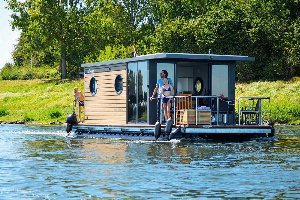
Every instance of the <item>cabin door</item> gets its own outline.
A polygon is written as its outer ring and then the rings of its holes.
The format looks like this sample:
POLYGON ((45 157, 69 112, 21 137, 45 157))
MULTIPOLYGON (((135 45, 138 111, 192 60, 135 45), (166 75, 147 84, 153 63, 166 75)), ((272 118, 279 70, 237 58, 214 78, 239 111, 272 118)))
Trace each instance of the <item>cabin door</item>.
POLYGON ((147 81, 148 83, 147 68, 148 62, 146 61, 142 61, 144 62, 140 62, 128 63, 127 78, 128 104, 127 109, 128 123, 147 123, 147 100, 148 96, 147 91, 147 81))
POLYGON ((219 96, 222 94, 226 97, 228 97, 228 65, 212 65, 212 93, 211 95, 215 96, 219 96))

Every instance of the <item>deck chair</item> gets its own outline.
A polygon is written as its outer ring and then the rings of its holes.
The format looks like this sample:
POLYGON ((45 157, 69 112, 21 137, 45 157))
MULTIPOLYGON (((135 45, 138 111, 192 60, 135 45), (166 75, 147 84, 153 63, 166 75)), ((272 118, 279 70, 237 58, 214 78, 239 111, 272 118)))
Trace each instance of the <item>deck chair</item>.
POLYGON ((182 124, 182 115, 183 111, 188 109, 192 109, 192 94, 179 94, 176 96, 180 96, 181 97, 177 97, 176 108, 176 125, 178 124, 182 124))
POLYGON ((256 125, 259 124, 260 105, 260 101, 258 100, 257 99, 256 104, 254 107, 254 99, 252 99, 252 107, 249 101, 249 106, 242 107, 241 113, 242 117, 242 124, 256 125))

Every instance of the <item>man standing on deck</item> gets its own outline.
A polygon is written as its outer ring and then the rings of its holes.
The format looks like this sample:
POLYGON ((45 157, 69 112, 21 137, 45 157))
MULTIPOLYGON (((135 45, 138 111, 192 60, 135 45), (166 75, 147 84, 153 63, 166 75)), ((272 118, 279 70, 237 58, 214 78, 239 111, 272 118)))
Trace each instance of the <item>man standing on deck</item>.
POLYGON ((158 89, 158 97, 161 98, 161 95, 162 87, 164 84, 163 80, 164 78, 168 78, 168 79, 169 80, 169 84, 173 86, 173 83, 171 78, 169 78, 168 77, 168 72, 166 70, 162 70, 160 74, 161 78, 157 81, 156 86, 153 93, 152 97, 150 97, 151 102, 152 100, 156 94, 158 89))

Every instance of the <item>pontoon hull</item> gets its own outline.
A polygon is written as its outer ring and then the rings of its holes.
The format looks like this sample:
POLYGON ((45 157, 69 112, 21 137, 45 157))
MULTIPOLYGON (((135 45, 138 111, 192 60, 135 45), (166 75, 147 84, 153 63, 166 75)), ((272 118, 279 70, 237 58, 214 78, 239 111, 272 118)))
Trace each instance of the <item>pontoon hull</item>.
MULTIPOLYGON (((228 140, 245 140, 255 138, 269 138, 275 136, 275 130, 273 126, 244 126, 246 125, 240 126, 237 125, 233 126, 220 126, 212 125, 181 127, 180 131, 176 130, 179 126, 172 126, 172 131, 169 135, 165 131, 165 126, 162 125, 161 130, 161 134, 158 140, 183 139, 205 139, 228 140)), ((155 126, 122 126, 88 125, 78 125, 74 127, 74 136, 78 137, 97 138, 117 138, 133 140, 155 140, 155 126)))

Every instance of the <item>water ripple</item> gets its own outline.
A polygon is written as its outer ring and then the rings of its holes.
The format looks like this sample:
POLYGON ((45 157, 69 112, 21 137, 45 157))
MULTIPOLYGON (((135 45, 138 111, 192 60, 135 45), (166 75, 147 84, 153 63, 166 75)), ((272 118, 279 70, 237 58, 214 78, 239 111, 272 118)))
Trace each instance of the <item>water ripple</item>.
POLYGON ((12 125, 0 125, 0 199, 94 199, 103 198, 160 199, 189 199, 193 198, 202 199, 210 198, 217 199, 295 199, 300 198, 299 175, 300 164, 299 139, 299 126, 284 126, 276 127, 278 132, 277 139, 271 140, 258 140, 239 142, 212 142, 206 141, 194 143, 183 141, 160 142, 138 141, 131 141, 112 139, 75 139, 65 138, 64 127, 12 125))

